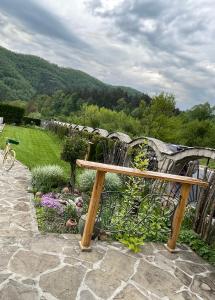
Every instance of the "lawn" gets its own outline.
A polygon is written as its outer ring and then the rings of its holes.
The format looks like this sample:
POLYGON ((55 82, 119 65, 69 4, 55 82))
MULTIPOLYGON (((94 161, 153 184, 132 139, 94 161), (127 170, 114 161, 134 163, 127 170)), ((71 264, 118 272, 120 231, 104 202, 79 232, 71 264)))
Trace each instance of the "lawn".
POLYGON ((14 126, 6 125, 4 131, 0 135, 0 147, 2 148, 4 147, 6 138, 11 138, 19 141, 21 143, 18 145, 13 145, 14 150, 16 151, 16 158, 30 169, 38 165, 55 164, 62 166, 64 170, 66 175, 69 175, 69 164, 64 162, 60 158, 60 154, 62 147, 62 141, 55 135, 50 132, 40 129, 29 128, 14 126))

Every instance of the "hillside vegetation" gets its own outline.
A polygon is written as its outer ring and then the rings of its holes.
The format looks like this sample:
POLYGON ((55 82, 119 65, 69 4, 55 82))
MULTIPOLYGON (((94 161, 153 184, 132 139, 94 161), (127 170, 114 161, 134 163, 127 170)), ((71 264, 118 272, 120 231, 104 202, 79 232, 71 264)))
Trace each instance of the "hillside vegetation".
POLYGON ((36 95, 40 94, 51 95, 58 90, 65 91, 71 94, 75 92, 80 94, 81 98, 85 100, 90 98, 91 103, 108 106, 108 99, 114 101, 122 97, 128 98, 132 102, 133 98, 137 96, 138 99, 144 97, 149 101, 149 97, 132 88, 126 87, 116 87, 108 85, 81 71, 68 68, 63 68, 49 62, 36 56, 20 54, 15 53, 0 46, 0 100, 15 100, 19 99, 24 100, 29 100, 36 95), (101 99, 102 103, 98 103, 101 99))

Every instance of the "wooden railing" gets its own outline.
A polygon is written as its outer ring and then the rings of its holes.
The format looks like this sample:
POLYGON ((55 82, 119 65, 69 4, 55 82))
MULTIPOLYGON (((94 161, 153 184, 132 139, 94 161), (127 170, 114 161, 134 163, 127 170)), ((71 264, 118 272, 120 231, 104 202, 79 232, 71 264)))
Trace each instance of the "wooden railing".
POLYGON ((186 206, 191 186, 194 185, 198 185, 204 188, 208 187, 208 183, 194 178, 163 173, 148 171, 141 171, 137 169, 129 168, 118 166, 105 164, 82 160, 77 160, 77 166, 89 169, 96 170, 96 176, 91 197, 90 201, 84 230, 82 238, 80 242, 80 246, 83 251, 91 251, 90 244, 97 213, 99 206, 100 199, 103 188, 105 178, 105 174, 109 172, 112 173, 125 174, 123 175, 142 177, 157 180, 172 182, 181 184, 181 194, 179 203, 177 207, 173 218, 172 227, 172 232, 170 237, 167 243, 167 248, 170 252, 174 252, 176 247, 176 242, 180 232, 180 228, 183 220, 186 206))

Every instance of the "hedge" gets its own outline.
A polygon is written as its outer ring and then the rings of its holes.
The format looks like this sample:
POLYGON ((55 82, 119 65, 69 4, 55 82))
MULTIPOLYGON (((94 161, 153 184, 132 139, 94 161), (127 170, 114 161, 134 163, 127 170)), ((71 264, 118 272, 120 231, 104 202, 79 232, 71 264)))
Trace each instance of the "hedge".
POLYGON ((21 124, 22 122, 25 111, 25 109, 20 107, 13 106, 6 104, 1 103, 0 106, 0 117, 3 117, 4 119, 4 123, 10 123, 21 124))
POLYGON ((41 120, 40 119, 27 117, 26 116, 23 118, 23 122, 26 126, 27 124, 39 126, 41 125, 41 120))

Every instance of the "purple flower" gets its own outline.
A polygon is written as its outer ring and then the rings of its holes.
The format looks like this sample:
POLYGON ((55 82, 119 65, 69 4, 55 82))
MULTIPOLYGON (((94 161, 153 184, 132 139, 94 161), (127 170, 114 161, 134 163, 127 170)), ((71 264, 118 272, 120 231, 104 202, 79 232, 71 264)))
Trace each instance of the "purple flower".
POLYGON ((42 197, 41 206, 50 208, 59 209, 57 210, 62 210, 62 205, 60 203, 58 199, 56 199, 53 193, 48 193, 50 194, 44 194, 42 197))

